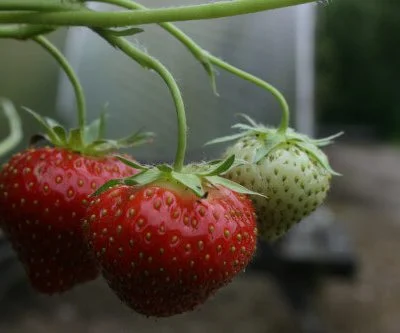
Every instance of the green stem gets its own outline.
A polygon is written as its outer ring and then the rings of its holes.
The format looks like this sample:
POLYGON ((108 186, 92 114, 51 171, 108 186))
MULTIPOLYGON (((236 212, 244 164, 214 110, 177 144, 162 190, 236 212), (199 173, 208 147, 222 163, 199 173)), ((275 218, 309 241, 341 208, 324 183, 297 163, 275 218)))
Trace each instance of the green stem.
MULTIPOLYGON (((270 84, 231 65, 212 55, 201 47, 182 31, 171 23, 160 23, 159 25, 181 42, 204 66, 209 74, 214 72, 213 71, 211 64, 213 64, 230 72, 233 74, 251 82, 267 90, 275 97, 276 97, 282 108, 283 114, 279 130, 283 134, 289 125, 289 106, 283 95, 275 88, 270 84)), ((133 10, 138 9, 146 9, 146 7, 132 1, 126 0, 94 0, 97 2, 101 2, 115 5, 133 10)), ((216 91, 214 84, 214 77, 212 77, 213 90, 216 91)))
POLYGON ((76 96, 78 115, 79 125, 81 133, 83 139, 83 131, 85 126, 86 120, 86 107, 85 98, 81 84, 73 69, 70 65, 68 61, 60 51, 50 42, 46 38, 42 36, 37 36, 32 38, 35 41, 50 53, 55 59, 63 69, 65 73, 69 79, 73 87, 76 96))
POLYGON ((0 5, 0 11, 12 10, 13 11, 21 10, 36 11, 45 11, 66 10, 70 10, 82 8, 81 4, 60 0, 1 0, 0 5))
MULTIPOLYGON (((187 35, 181 30, 172 24, 167 22, 159 23, 159 24, 164 30, 168 32, 183 44, 186 48, 204 67, 211 78, 211 83, 214 91, 216 91, 214 73, 211 66, 210 62, 207 57, 207 52, 197 44, 187 35)), ((147 10, 148 8, 136 2, 128 0, 93 0, 96 2, 106 3, 114 5, 128 9, 137 10, 147 10)))
POLYGON ((136 11, 114 12, 97 12, 84 9, 76 11, 69 11, 42 13, 13 12, 5 13, 0 12, 0 24, 5 23, 24 23, 50 25, 65 26, 86 26, 98 28, 115 27, 144 24, 179 21, 199 20, 226 17, 246 14, 264 11, 314 2, 314 0, 236 0, 234 1, 221 1, 205 4, 177 7, 146 9, 136 11))
POLYGON ((18 39, 22 40, 29 39, 35 36, 49 33, 53 31, 54 29, 50 27, 41 26, 27 25, 12 25, 8 26, 0 27, 0 38, 7 38, 18 39))
POLYGON ((16 146, 20 141, 22 137, 22 128, 21 121, 16 110, 11 102, 4 98, 0 98, 0 106, 3 110, 8 120, 10 129, 10 133, 7 138, 3 140, 0 144, 0 156, 4 155, 16 146))
POLYGON ((126 39, 116 36, 106 30, 101 30, 97 29, 96 32, 98 33, 113 46, 118 48, 131 58, 136 61, 144 67, 153 69, 155 71, 160 75, 168 87, 170 91, 174 101, 176 109, 178 124, 178 144, 174 164, 173 166, 175 171, 181 171, 184 163, 187 141, 187 128, 185 110, 184 104, 179 87, 172 75, 164 65, 156 59, 130 44, 126 39))
POLYGON ((281 106, 283 112, 281 122, 277 132, 284 134, 289 126, 289 117, 290 115, 288 103, 282 93, 270 84, 263 80, 257 77, 237 68, 214 56, 209 53, 208 57, 213 64, 235 75, 240 77, 261 87, 269 91, 279 102, 281 106))

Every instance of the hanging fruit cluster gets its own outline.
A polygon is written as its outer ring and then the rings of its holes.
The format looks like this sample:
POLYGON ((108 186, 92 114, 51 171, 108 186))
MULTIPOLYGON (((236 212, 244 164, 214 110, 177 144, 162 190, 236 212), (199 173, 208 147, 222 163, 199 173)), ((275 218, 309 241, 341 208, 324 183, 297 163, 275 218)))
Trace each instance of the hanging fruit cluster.
MULTIPOLYGON (((78 284, 93 280, 101 274, 115 294, 132 309, 147 316, 165 317, 189 311, 197 307, 246 268, 254 256, 258 239, 271 242, 284 235, 287 230, 322 204, 329 189, 331 177, 336 174, 329 165, 328 159, 319 147, 329 144, 335 136, 320 140, 312 139, 289 128, 289 108, 282 94, 268 83, 225 62, 204 50, 188 36, 168 21, 202 19, 236 15, 306 3, 312 0, 283 0, 263 3, 258 0, 217 2, 194 6, 151 9, 129 0, 98 0, 126 9, 118 12, 97 12, 89 9, 82 0, 3 0, 0 4, 0 38, 28 39, 34 41, 54 57, 70 80, 76 95, 79 126, 68 131, 55 121, 27 110, 43 127, 48 147, 38 147, 33 145, 11 157, 2 167, 0 173, 0 226, 10 241, 24 267, 32 285, 39 292, 50 294, 66 292, 78 284), (87 126, 84 92, 76 75, 66 59, 44 36, 61 26, 87 26, 107 42, 141 65, 158 73, 170 91, 176 108, 178 144, 174 164, 144 165, 131 156, 118 153, 120 149, 151 142, 154 134, 138 132, 118 140, 103 139, 104 115, 87 126), (212 87, 216 91, 214 67, 219 67, 267 90, 276 97, 282 108, 282 121, 278 128, 266 127, 243 115, 249 124, 234 125, 240 132, 208 143, 234 142, 218 161, 184 164, 187 132, 184 105, 179 88, 172 75, 162 63, 123 38, 142 31, 137 24, 157 23, 183 44, 202 65, 210 76, 212 87)), ((12 126, 11 137, 0 146, 0 154, 7 152, 19 141, 21 131, 16 113, 7 100, 3 105, 12 126)))

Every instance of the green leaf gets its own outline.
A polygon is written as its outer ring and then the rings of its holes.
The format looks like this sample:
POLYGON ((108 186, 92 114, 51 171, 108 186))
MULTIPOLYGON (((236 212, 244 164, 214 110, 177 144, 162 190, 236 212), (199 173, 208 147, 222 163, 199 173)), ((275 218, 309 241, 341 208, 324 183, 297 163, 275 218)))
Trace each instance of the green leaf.
POLYGON ((144 166, 137 162, 126 158, 123 156, 119 155, 115 155, 115 157, 125 164, 135 169, 142 170, 148 170, 149 168, 145 166, 144 166))
POLYGON ((214 165, 208 170, 207 171, 198 173, 200 175, 205 176, 209 176, 218 175, 223 173, 229 170, 234 163, 235 161, 235 155, 232 155, 230 156, 224 160, 220 161, 219 163, 214 165))
POLYGON ((124 184, 124 181, 121 179, 114 179, 109 181, 108 181, 98 188, 95 192, 90 195, 90 197, 96 196, 104 192, 110 188, 114 186, 124 184))
POLYGON ((200 177, 197 176, 193 174, 187 174, 175 172, 172 172, 171 174, 173 178, 183 185, 187 187, 193 191, 196 195, 200 197, 204 196, 205 193, 203 189, 200 177))
POLYGON ((221 143, 229 141, 232 141, 243 137, 247 134, 245 133, 237 133, 239 134, 235 134, 218 138, 212 140, 205 143, 205 145, 209 145, 214 144, 221 143))
POLYGON ((266 197, 265 195, 252 191, 241 185, 237 183, 222 177, 218 176, 208 176, 210 177, 206 177, 207 181, 215 185, 221 185, 239 193, 251 195, 256 195, 264 197, 266 197))
POLYGON ((303 142, 298 142, 300 143, 296 143, 296 145, 305 151, 314 158, 315 158, 320 165, 330 173, 337 176, 341 176, 342 175, 336 172, 332 169, 326 156, 326 155, 321 152, 314 144, 303 142))

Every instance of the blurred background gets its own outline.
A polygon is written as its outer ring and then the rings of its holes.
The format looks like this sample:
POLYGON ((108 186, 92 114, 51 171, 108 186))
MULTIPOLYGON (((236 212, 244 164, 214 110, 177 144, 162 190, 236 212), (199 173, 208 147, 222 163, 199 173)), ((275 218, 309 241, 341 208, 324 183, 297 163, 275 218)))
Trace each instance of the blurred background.
MULTIPOLYGON (((344 175, 334 179, 326 206, 295 228, 274 248, 264 246, 252 267, 197 311, 170 319, 150 320, 134 314, 121 304, 101 280, 79 287, 62 296, 47 297, 38 295, 29 288, 22 271, 6 241, 0 241, 0 332, 130 332, 136 330, 140 332, 253 332, 290 333, 295 332, 400 333, 400 267, 396 254, 400 252, 400 152, 398 147, 400 140, 400 2, 385 0, 338 0, 233 18, 177 24, 209 52, 272 83, 286 95, 292 110, 292 126, 302 132, 319 137, 345 130, 345 134, 326 150, 334 169, 344 175)), ((85 29, 74 28, 53 33, 50 38, 66 54, 77 71, 86 93, 89 119, 97 117, 107 103, 109 116, 108 137, 116 138, 141 129, 157 132, 157 139, 151 147, 141 147, 130 152, 144 162, 171 161, 174 156, 176 141, 175 111, 167 89, 157 75, 143 69, 85 29)), ((188 161, 216 158, 225 146, 203 147, 205 141, 231 133, 230 126, 238 121, 234 114, 242 112, 265 124, 277 125, 280 118, 279 106, 271 96, 257 87, 221 71, 217 75, 219 97, 214 96, 203 69, 179 43, 155 26, 144 26, 145 32, 130 39, 165 63, 174 74, 182 90, 186 104, 189 129, 188 161)), ((18 107, 25 106, 63 122, 67 126, 75 126, 77 121, 71 88, 53 59, 32 42, 0 40, 0 95, 11 99, 18 107)), ((22 110, 25 138, 16 150, 26 147, 30 136, 41 129, 22 110)), ((0 134, 5 136, 8 126, 0 114, 0 134)), ((160 0, 151 0, 147 6, 161 6, 160 0)))

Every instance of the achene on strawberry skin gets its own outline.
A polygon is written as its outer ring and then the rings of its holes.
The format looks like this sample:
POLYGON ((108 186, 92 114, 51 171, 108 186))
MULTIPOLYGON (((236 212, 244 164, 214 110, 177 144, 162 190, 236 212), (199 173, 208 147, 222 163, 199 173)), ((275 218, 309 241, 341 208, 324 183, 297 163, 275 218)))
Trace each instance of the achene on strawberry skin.
POLYGON ((256 221, 252 203, 245 195, 237 193, 223 186, 211 186, 206 188, 207 197, 200 198, 187 188, 169 181, 137 186, 118 185, 94 197, 88 209, 86 220, 84 224, 88 241, 101 267, 103 274, 109 285, 123 302, 136 311, 147 316, 166 317, 192 310, 204 302, 220 288, 228 283, 247 266, 254 254, 256 247, 256 221))
POLYGON ((107 155, 100 157, 88 156, 73 152, 64 148, 47 148, 29 149, 13 156, 9 162, 5 164, 0 172, 0 226, 8 237, 26 270, 32 285, 37 291, 48 294, 64 292, 77 284, 94 279, 98 276, 98 270, 83 238, 81 224, 81 220, 84 216, 88 202, 88 196, 109 179, 124 177, 134 174, 136 170, 124 164, 114 157, 107 155))

